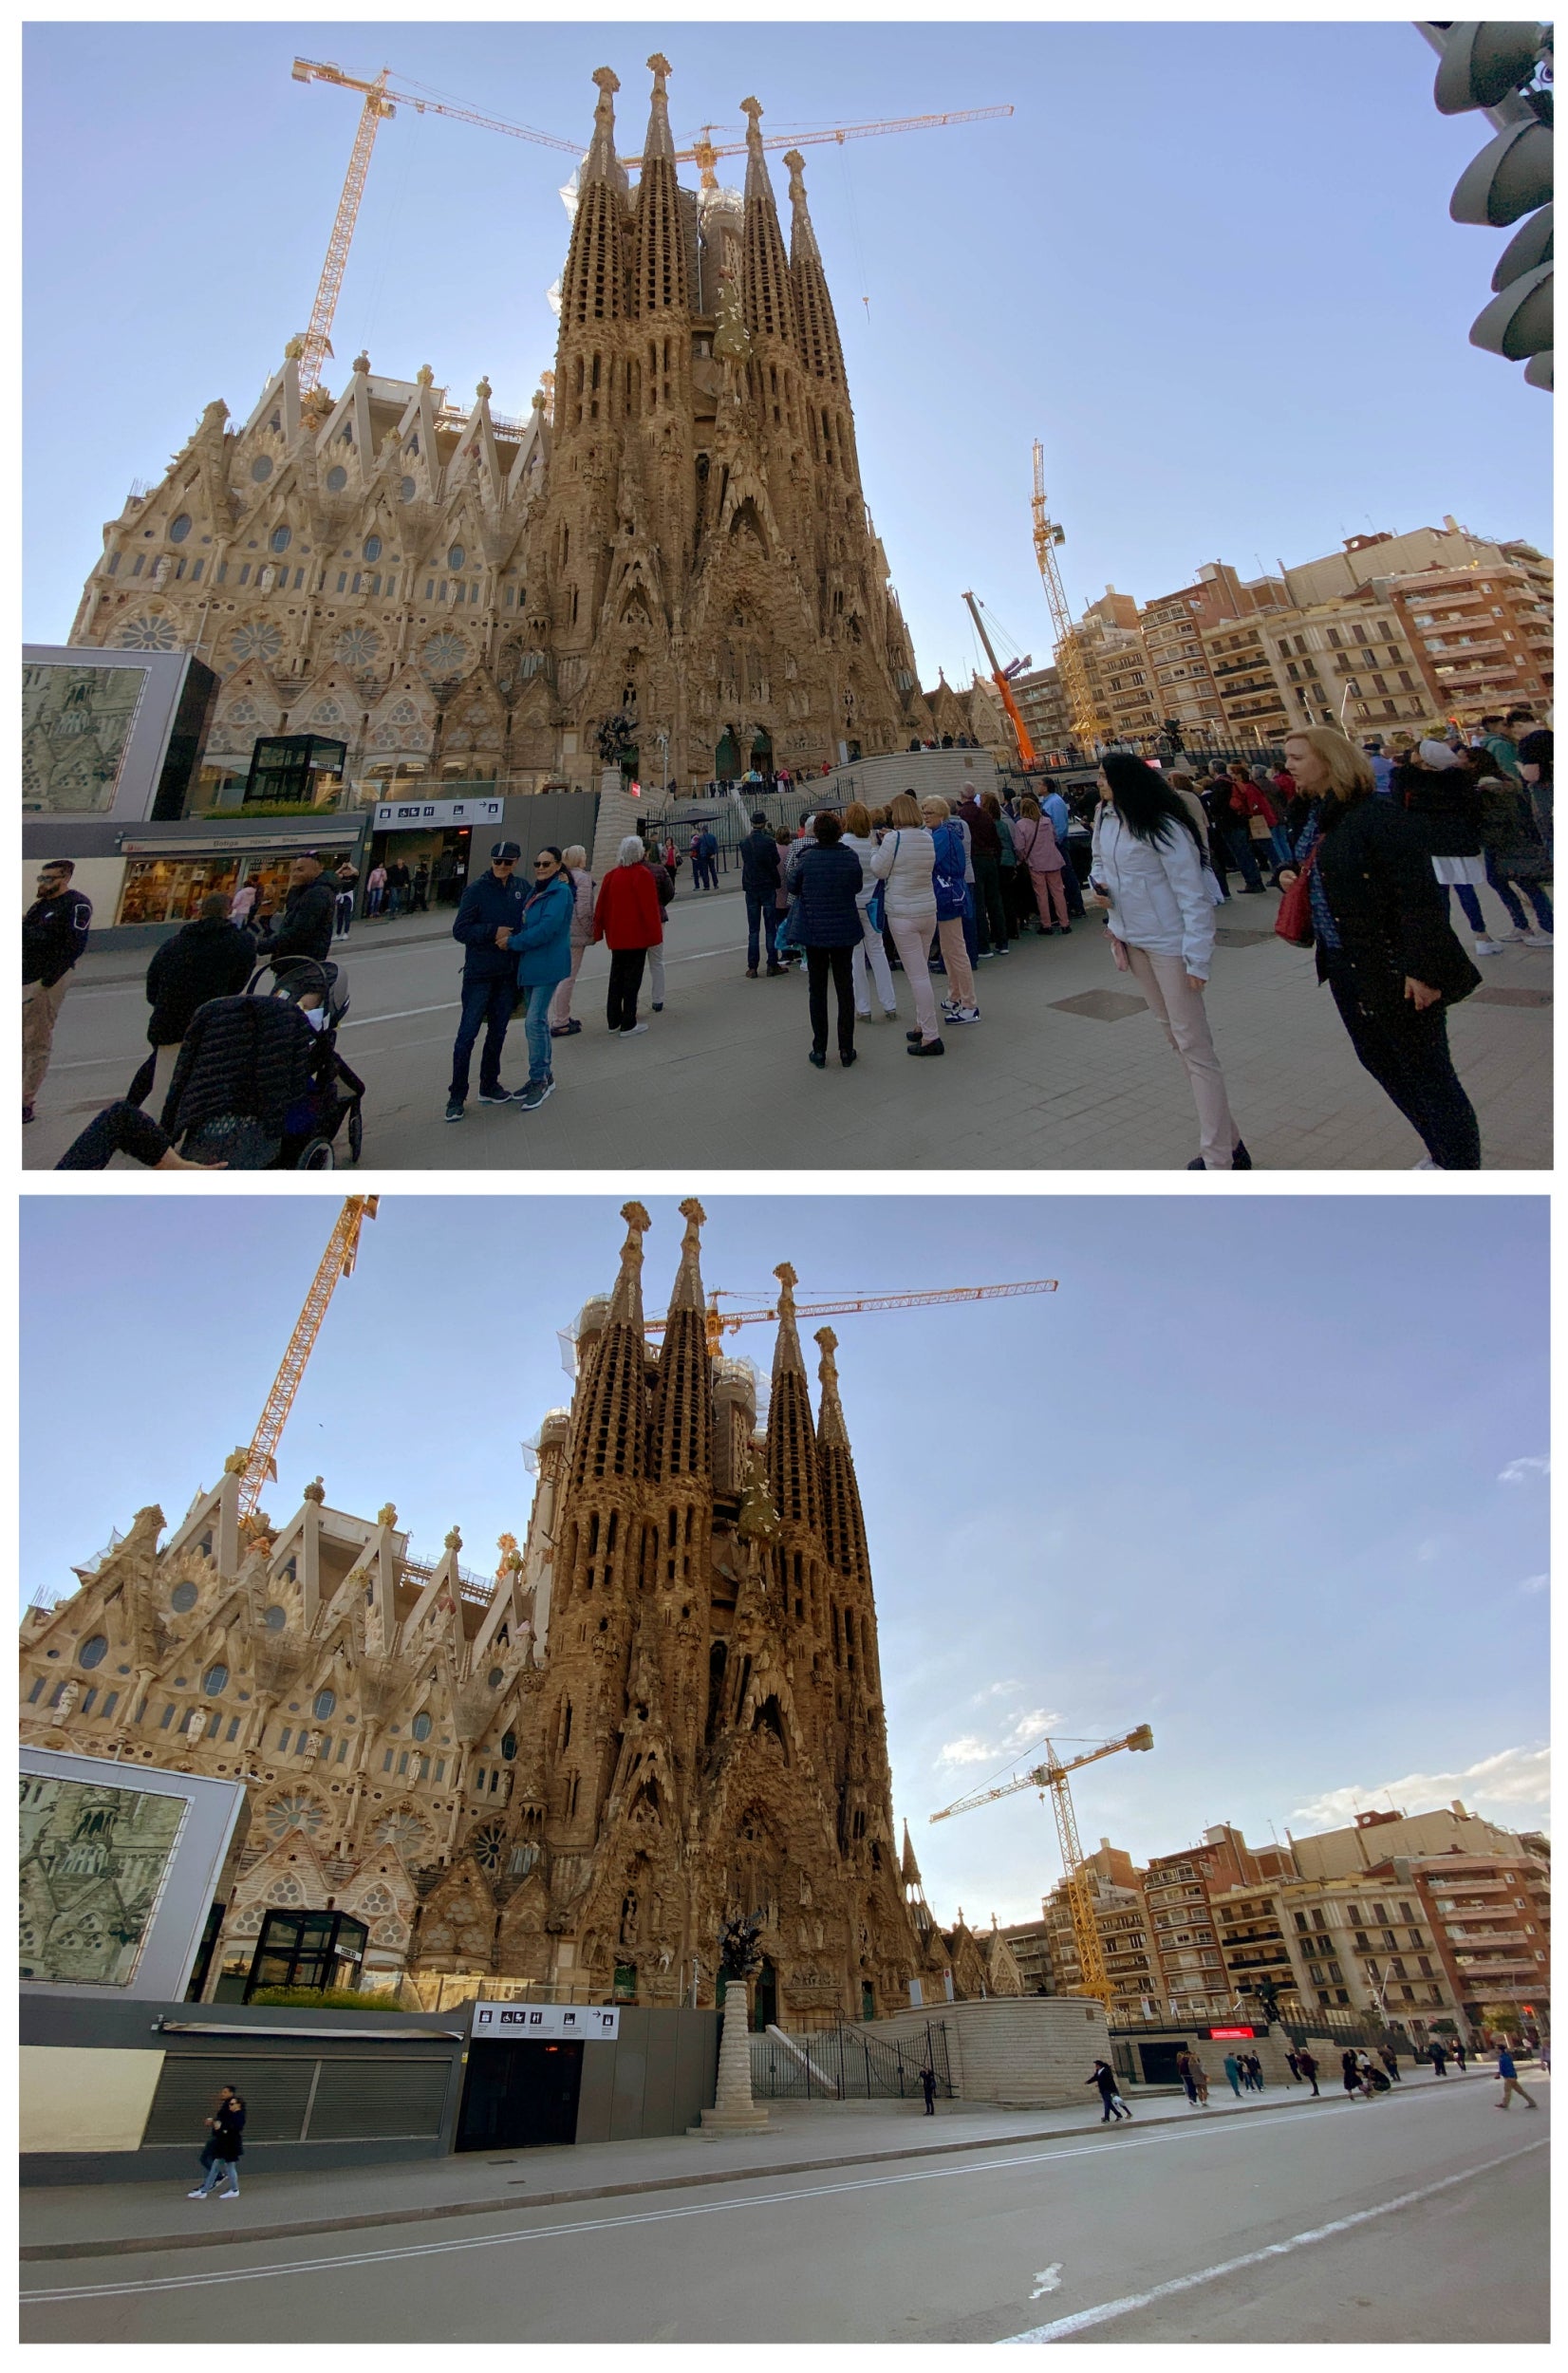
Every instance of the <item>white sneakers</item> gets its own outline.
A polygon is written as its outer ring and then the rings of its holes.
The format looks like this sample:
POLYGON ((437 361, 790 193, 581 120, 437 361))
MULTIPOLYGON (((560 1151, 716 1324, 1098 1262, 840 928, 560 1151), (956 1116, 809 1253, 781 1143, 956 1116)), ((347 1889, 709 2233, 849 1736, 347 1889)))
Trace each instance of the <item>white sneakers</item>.
POLYGON ((1503 952, 1502 944, 1489 937, 1474 941, 1474 953, 1478 956, 1490 956, 1503 952))
POLYGON ((1550 949, 1554 944, 1554 938, 1552 933, 1537 929, 1523 934, 1523 944, 1536 949, 1550 949))

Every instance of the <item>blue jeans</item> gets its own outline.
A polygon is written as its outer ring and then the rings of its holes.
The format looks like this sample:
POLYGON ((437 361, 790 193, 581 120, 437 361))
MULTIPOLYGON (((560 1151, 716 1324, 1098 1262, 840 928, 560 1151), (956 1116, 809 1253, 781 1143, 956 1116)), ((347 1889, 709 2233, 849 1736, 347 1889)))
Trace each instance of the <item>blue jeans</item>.
POLYGON ((758 962, 759 938, 765 946, 767 964, 775 963, 775 938, 780 917, 775 904, 775 894, 771 889, 756 892, 748 889, 745 893, 747 924, 747 970, 756 971, 758 962))
POLYGON ((219 2186, 221 2178, 227 2177, 233 2193, 238 2194, 237 2168, 235 2163, 215 2156, 209 2164, 206 2177, 200 2189, 203 2194, 210 2194, 219 2186))
MULTIPOLYGON (((1503 902, 1516 929, 1528 928, 1527 919, 1506 872, 1507 860, 1495 858, 1488 852, 1485 858, 1486 878, 1503 902)), ((1524 881, 1518 884, 1534 909, 1538 928, 1550 933, 1553 928, 1553 911, 1549 895, 1538 883, 1524 881)))
POLYGON ((1237 830, 1224 829, 1223 838, 1232 865, 1241 871, 1246 888, 1254 890, 1262 888, 1261 877, 1250 834, 1244 828, 1237 830))
POLYGON ((1277 863, 1283 866, 1292 865, 1295 860, 1288 834, 1284 825, 1280 823, 1271 827, 1270 839, 1277 863))
POLYGON ((551 1074, 549 1008, 558 983, 531 985, 526 991, 525 1031, 529 1054, 531 1082, 546 1080, 551 1074))
POLYGON ((454 1049, 450 1099, 460 1103, 467 1098, 471 1054, 482 1025, 486 1034, 480 1060, 480 1093, 499 1092, 501 1056, 516 991, 511 970, 500 977, 463 982, 460 1022, 454 1049))
POLYGON ((1461 908, 1473 930, 1480 936, 1489 936, 1484 918, 1477 891, 1469 883, 1445 886, 1445 904, 1450 894, 1457 897, 1461 908))

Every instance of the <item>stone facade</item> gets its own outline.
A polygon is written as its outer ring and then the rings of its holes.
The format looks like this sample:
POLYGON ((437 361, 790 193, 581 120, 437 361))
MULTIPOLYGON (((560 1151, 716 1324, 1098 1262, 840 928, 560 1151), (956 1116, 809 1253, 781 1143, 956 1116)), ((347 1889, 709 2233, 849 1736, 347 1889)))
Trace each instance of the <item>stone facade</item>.
POLYGON ((656 55, 650 117, 635 188, 616 154, 612 72, 598 69, 599 99, 562 279, 558 354, 526 420, 494 415, 483 379, 471 404, 449 402, 427 365, 410 382, 376 376, 362 353, 341 395, 300 390, 298 339, 237 431, 215 401, 157 486, 127 500, 85 589, 70 640, 117 647, 191 648, 223 675, 206 790, 235 797, 256 736, 312 731, 347 742, 351 783, 509 777, 520 788, 595 786, 601 728, 623 718, 645 778, 683 784, 761 766, 799 772, 931 734, 908 638, 864 498, 842 345, 806 197, 801 157, 790 151, 791 237, 786 248, 752 99, 744 192, 680 186, 667 117, 666 62, 656 55))
POLYGON ((689 1202, 677 1281, 658 1351, 649 1344, 640 1292, 646 1214, 633 1203, 615 1288, 581 1313, 574 1399, 539 1429, 537 1490, 522 1546, 506 1536, 494 1579, 465 1571, 455 1528, 437 1560, 419 1557, 388 1504, 373 1522, 329 1508, 318 1479, 286 1524, 238 1517, 241 1451, 173 1530, 148 1506, 57 1607, 32 1609, 22 1629, 21 1702, 25 1743, 246 1780, 251 1822, 214 1962, 214 1974, 243 1975, 268 1909, 337 1908, 367 1922, 369 1982, 468 1975, 568 1998, 712 2003, 720 1918, 740 1910, 764 1915, 757 2009, 785 2026, 885 2013, 922 1998, 1019 1990, 1004 1939, 939 1930, 895 1845, 870 1558, 828 1328, 818 1333, 820 1398, 814 1414, 792 1306, 793 1271, 783 1265, 767 1429, 757 1433, 755 1371, 709 1353, 700 1265, 700 1205, 689 1202))

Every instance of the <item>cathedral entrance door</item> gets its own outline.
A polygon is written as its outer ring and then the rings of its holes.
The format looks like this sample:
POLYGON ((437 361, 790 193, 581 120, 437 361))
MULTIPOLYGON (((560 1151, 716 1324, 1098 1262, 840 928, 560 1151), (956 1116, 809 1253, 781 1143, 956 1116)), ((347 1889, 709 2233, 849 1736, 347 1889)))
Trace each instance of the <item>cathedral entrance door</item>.
POLYGON ((760 2032, 777 2023, 778 2011, 777 1971, 770 1959, 763 1957, 756 1978, 751 2024, 754 2031, 760 2032))
POLYGON ((738 748, 731 732, 727 728, 716 750, 715 764, 716 779, 721 782, 735 779, 740 772, 738 748))
POLYGON ((771 780, 774 774, 774 755, 771 736, 764 730, 759 729, 753 741, 750 756, 750 766, 767 779, 771 780))
POLYGON ((569 2144, 575 2140, 584 2046, 581 2041, 475 2041, 471 2043, 456 2147, 459 2151, 569 2144))

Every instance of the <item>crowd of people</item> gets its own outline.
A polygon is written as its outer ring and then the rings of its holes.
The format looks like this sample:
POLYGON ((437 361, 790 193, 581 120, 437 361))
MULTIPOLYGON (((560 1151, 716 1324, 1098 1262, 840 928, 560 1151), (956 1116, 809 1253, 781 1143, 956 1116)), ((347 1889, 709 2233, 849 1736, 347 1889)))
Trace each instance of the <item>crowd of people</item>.
MULTIPOLYGON (((1049 775, 1020 793, 971 792, 958 804, 905 790, 886 806, 821 810, 792 830, 755 811, 737 851, 746 919, 746 980, 806 975, 812 1065, 857 1061, 856 1026, 900 1018, 900 974, 907 993, 905 1052, 919 1060, 944 1056, 951 1034, 980 1023, 980 966, 1011 955, 1026 938, 1068 937, 1095 908, 1113 962, 1158 1020, 1188 1077, 1200 1141, 1189 1168, 1250 1168, 1206 1008, 1219 907, 1235 896, 1283 893, 1276 930, 1312 954, 1358 1060, 1410 1123, 1425 1149, 1417 1168, 1479 1168, 1481 1130, 1447 1045, 1447 1012, 1482 983, 1477 963, 1509 945, 1552 946, 1552 732, 1517 710, 1465 738, 1447 725, 1357 745, 1330 726, 1293 732, 1279 760, 1153 763, 1114 749, 1100 759, 1085 885, 1069 843, 1080 819, 1049 775), (1488 888, 1511 919, 1505 939, 1482 911, 1488 888), (1454 904, 1472 938, 1468 952, 1453 928, 1454 904)), ((479 1035, 479 1102, 535 1110, 553 1092, 552 1043, 582 1032, 572 999, 588 948, 607 946, 607 1029, 623 1039, 644 1036, 644 981, 655 1015, 663 1010, 663 925, 683 856, 673 842, 628 835, 602 883, 580 847, 543 849, 521 879, 518 843, 495 843, 489 868, 464 888, 452 928, 465 955, 446 1119, 462 1120, 479 1035), (526 1083, 502 1085, 501 1054, 513 1019, 522 1018, 530 1059, 526 1083)), ((148 968, 151 1057, 131 1102, 157 1097, 199 1003, 234 991, 250 964, 294 952, 324 960, 354 915, 357 870, 297 857, 281 908, 269 910, 248 883, 233 900, 214 892, 148 968)), ((30 1119, 70 971, 85 947, 91 910, 63 859, 45 868, 24 924, 24 1120, 30 1119)), ((367 913, 424 911, 431 879, 423 860, 372 867, 364 888, 367 913)), ((717 837, 700 821, 687 849, 697 889, 717 888, 717 837)))
MULTIPOLYGON (((1391 2040, 1376 2047, 1375 2059, 1363 2046, 1345 2046, 1340 2054, 1342 2086, 1347 2099, 1373 2099, 1402 2083, 1397 2050, 1391 2040)), ((1175 2052, 1175 2072, 1190 2107, 1208 2107, 1210 2080, 1197 2049, 1185 2044, 1175 2052)), ((1494 2037, 1490 2043, 1503 2090, 1494 2106, 1506 2110, 1516 2094, 1533 2110, 1539 2105, 1519 2080, 1513 2046, 1506 2034, 1494 2037)), ((1086 2083, 1098 2089, 1102 2103, 1101 2122, 1116 2122, 1132 2117, 1111 2065, 1097 2057, 1086 2083)), ((1236 2098, 1266 2090, 1263 2067, 1258 2052, 1226 2051, 1223 2058, 1224 2072, 1236 2098)), ((1294 2083, 1310 2086, 1312 2098, 1321 2098, 1317 2079, 1319 2062, 1305 2040, 1288 2045, 1284 2058, 1294 2083)), ((1437 2036, 1421 2049, 1438 2077, 1444 2077, 1450 2058, 1463 2075, 1469 2056, 1464 2040, 1456 2036, 1446 2044, 1437 2036)))

